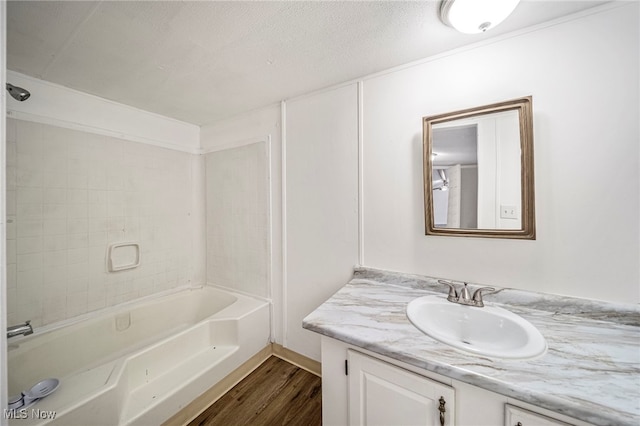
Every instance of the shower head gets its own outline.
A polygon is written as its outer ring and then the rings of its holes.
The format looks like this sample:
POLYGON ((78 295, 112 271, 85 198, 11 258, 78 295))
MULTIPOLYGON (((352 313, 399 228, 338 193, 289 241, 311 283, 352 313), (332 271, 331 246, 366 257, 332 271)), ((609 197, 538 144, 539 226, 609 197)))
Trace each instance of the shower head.
POLYGON ((11 96, 15 99, 19 101, 23 101, 27 100, 30 96, 30 92, 20 87, 14 86, 10 83, 6 83, 6 88, 9 92, 11 96))

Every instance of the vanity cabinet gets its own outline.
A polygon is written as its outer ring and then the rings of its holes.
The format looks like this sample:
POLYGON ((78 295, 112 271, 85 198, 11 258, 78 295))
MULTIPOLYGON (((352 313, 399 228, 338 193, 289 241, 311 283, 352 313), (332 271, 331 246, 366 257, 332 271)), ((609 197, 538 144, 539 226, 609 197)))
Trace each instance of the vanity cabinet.
POLYGON ((323 424, 327 426, 362 425, 433 425, 440 426, 440 397, 444 402, 444 426, 592 426, 585 422, 574 419, 444 376, 326 337, 322 335, 322 378, 323 424))
POLYGON ((349 349, 347 352, 348 408, 349 425, 417 425, 426 426, 455 425, 454 414, 455 395, 452 387, 427 378, 404 369, 349 349))

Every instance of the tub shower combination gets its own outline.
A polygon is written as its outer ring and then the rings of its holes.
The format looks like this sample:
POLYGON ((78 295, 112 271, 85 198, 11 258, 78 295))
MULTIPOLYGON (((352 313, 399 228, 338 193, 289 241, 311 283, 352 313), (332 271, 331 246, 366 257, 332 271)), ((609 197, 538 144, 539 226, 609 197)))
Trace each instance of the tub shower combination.
POLYGON ((98 315, 89 315, 81 321, 9 340, 8 347, 9 395, 16 395, 47 377, 60 379, 60 388, 30 408, 45 412, 55 412, 55 419, 26 418, 10 420, 10 425, 100 425, 161 424, 269 344, 270 320, 268 302, 208 286, 204 286, 108 310, 98 315))

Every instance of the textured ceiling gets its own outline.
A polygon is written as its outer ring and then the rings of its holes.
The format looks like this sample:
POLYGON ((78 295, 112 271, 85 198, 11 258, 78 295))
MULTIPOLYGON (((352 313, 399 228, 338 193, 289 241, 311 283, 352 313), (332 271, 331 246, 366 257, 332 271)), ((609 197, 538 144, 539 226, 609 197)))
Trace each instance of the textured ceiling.
POLYGON ((604 1, 551 1, 525 0, 505 23, 484 35, 463 35, 441 24, 437 16, 438 1, 328 2, 289 1, 285 2, 202 1, 198 2, 121 1, 32 1, 8 2, 7 33, 7 65, 8 69, 118 102, 191 123, 202 125, 301 94, 349 80, 601 4, 604 1))

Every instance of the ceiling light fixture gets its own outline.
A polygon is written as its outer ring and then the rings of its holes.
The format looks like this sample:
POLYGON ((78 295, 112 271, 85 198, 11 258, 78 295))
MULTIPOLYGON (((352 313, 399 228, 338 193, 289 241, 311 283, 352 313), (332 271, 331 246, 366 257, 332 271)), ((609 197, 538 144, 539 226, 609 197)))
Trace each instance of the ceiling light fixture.
POLYGON ((440 5, 439 16, 442 22, 450 26, 463 33, 471 34, 484 32, 496 26, 506 19, 513 11, 521 0, 442 0, 440 5))

